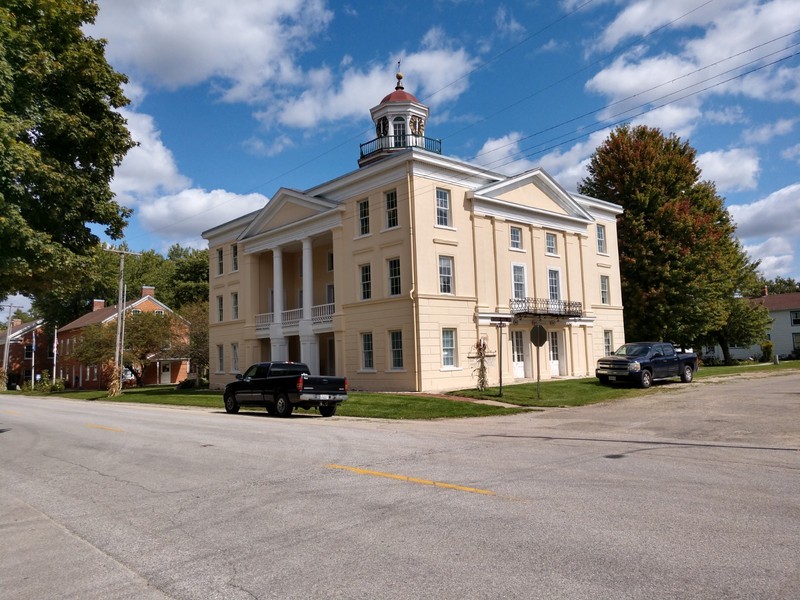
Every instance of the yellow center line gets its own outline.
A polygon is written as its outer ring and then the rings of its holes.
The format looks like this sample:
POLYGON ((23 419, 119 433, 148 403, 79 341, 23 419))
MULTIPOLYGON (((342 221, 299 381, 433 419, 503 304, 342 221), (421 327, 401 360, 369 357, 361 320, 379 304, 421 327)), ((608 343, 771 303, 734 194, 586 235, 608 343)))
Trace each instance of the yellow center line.
POLYGON ((120 429, 101 425, 88 423, 90 424, 86 424, 87 427, 109 431, 118 432, 126 432, 122 429, 120 429))
POLYGON ((353 467, 334 464, 328 464, 327 467, 333 469, 338 469, 364 475, 368 475, 404 481, 413 483, 467 492, 493 496, 497 494, 493 491, 476 488, 441 482, 416 478, 402 475, 376 471, 353 467))

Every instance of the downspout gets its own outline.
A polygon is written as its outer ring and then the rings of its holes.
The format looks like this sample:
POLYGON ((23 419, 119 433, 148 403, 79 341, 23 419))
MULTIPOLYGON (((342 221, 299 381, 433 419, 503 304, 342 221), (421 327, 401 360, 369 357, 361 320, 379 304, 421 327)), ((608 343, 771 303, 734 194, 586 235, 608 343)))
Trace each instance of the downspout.
POLYGON ((421 350, 419 346, 419 327, 416 297, 417 265, 417 258, 415 236, 415 197, 410 159, 406 164, 407 183, 409 198, 409 233, 412 269, 411 270, 411 287, 409 293, 412 306, 412 317, 413 321, 412 325, 414 356, 414 369, 416 376, 416 391, 422 391, 422 376, 420 367, 421 359, 421 350))

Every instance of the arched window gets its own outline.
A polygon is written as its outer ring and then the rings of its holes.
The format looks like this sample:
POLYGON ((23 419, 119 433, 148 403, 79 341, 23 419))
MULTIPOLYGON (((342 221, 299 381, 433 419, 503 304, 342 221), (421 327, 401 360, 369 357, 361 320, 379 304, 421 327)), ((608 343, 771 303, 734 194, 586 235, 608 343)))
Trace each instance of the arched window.
POLYGON ((393 127, 394 143, 394 147, 406 147, 407 144, 406 139, 406 124, 403 117, 395 117, 392 122, 393 127))

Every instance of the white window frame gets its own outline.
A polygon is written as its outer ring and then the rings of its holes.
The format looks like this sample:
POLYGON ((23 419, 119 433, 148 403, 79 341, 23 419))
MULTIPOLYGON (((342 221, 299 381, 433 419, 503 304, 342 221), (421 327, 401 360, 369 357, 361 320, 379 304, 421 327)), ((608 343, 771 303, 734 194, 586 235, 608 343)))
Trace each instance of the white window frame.
POLYGON ((438 258, 439 280, 439 290, 441 294, 451 295, 455 295, 454 274, 454 257, 442 255, 438 258))
POLYGON ((457 329, 453 328, 443 328, 442 331, 441 343, 442 357, 442 365, 444 369, 454 369, 458 367, 457 354, 457 329))
POLYGON ((404 370, 403 351, 402 330, 393 330, 388 332, 389 336, 390 366, 391 370, 404 370))
POLYGON ((546 254, 551 255, 558 256, 558 251, 557 234, 550 232, 546 232, 545 240, 546 242, 546 254))
POLYGON ((397 190, 392 190, 385 193, 386 219, 386 229, 393 229, 399 227, 399 214, 397 194, 397 190))
POLYGON ((231 262, 232 272, 236 272, 239 268, 238 261, 238 244, 231 244, 231 262))
POLYGON ((375 371, 374 356, 374 337, 372 332, 361 332, 361 369, 365 371, 375 371))
POLYGON ((387 272, 387 285, 388 283, 387 295, 391 297, 396 297, 402 295, 402 284, 400 258, 398 257, 393 257, 386 260, 387 272), (393 267, 396 263, 396 269, 393 267))
POLYGON ((217 345, 217 373, 224 373, 224 345, 217 345))
POLYGON ((790 322, 791 326, 800 326, 800 311, 790 311, 790 322))
POLYGON ((231 292, 231 320, 239 320, 239 297, 238 292, 231 292))
POLYGON ((510 226, 509 231, 509 237, 510 248, 514 250, 523 250, 522 232, 522 228, 515 226, 510 226))
POLYGON ((601 304, 606 305, 610 305, 610 277, 607 275, 600 275, 600 296, 601 304))
POLYGON ((524 343, 523 332, 519 330, 511 331, 512 353, 512 361, 519 363, 524 362, 524 343))
POLYGON ((561 291, 560 270, 555 268, 548 268, 548 299, 552 301, 561 301, 562 298, 561 291))
POLYGON ((371 273, 371 263, 359 265, 360 287, 360 300, 369 300, 372 298, 371 273))
POLYGON ((606 229, 605 225, 601 224, 597 224, 596 228, 597 242, 597 250, 599 254, 607 254, 607 250, 606 229))
POLYGON ((238 343, 234 342, 235 343, 231 343, 231 354, 232 358, 231 373, 239 373, 239 360, 238 347, 238 343))
POLYGON ((512 297, 515 299, 523 299, 527 297, 527 280, 526 265, 518 263, 514 263, 511 265, 512 275, 512 297), (517 277, 517 273, 521 273, 521 281, 518 281, 517 277), (518 292, 517 286, 521 285, 521 296, 518 292))
POLYGON ((451 191, 443 188, 436 188, 436 200, 435 204, 436 212, 436 226, 438 227, 453 228, 452 215, 451 191))
POLYGON ((370 234, 370 223, 369 198, 358 201, 357 206, 357 218, 358 236, 365 236, 370 234))
POLYGON ((222 295, 217 295, 217 322, 224 322, 224 299, 222 295))
POLYGON ((613 354, 614 350, 613 339, 613 330, 604 330, 603 334, 604 338, 604 354, 609 355, 613 354))

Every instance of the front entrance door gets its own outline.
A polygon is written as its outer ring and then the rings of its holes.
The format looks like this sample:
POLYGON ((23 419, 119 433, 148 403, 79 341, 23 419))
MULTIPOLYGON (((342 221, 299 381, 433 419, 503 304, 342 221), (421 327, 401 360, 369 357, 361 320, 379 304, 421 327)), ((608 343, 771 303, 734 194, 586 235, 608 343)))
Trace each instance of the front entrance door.
POLYGON ((550 370, 551 376, 556 377, 560 375, 559 350, 559 336, 557 331, 552 331, 548 333, 549 352, 550 360, 550 370))
POLYGON ((171 363, 167 362, 161 364, 161 375, 160 384, 168 384, 172 383, 171 380, 171 363))
POLYGON ((511 331, 512 349, 512 371, 514 378, 524 378, 524 356, 523 335, 523 331, 511 331))

